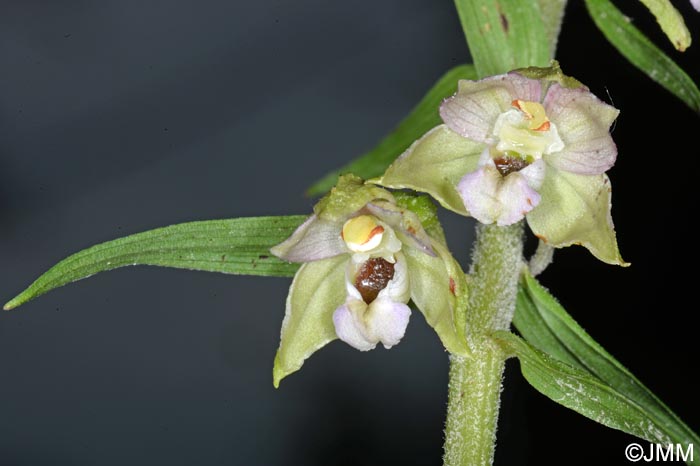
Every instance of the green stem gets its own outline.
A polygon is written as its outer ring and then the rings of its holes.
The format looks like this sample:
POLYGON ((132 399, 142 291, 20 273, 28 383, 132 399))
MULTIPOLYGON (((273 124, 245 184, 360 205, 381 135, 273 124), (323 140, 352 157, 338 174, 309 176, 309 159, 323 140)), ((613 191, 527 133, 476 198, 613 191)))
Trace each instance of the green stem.
POLYGON ((451 357, 444 462, 445 466, 479 466, 492 464, 494 451, 503 372, 506 356, 488 336, 493 330, 508 330, 514 313, 518 279, 522 265, 523 227, 522 223, 506 227, 480 225, 477 230, 477 240, 473 255, 468 306, 467 325, 468 341, 472 351, 471 358, 451 357))
POLYGON ((513 225, 505 227, 478 224, 477 236, 470 273, 467 324, 467 333, 474 336, 487 335, 496 330, 509 330, 515 309, 515 302, 517 294, 517 287, 523 260, 523 223, 519 222, 513 225))
POLYGON ((491 465, 493 461, 498 415, 500 403, 500 395, 505 358, 501 350, 495 344, 485 340, 484 345, 473 352, 473 358, 464 358, 451 355, 450 362, 448 415, 446 425, 445 451, 444 462, 445 466, 472 466, 491 465))

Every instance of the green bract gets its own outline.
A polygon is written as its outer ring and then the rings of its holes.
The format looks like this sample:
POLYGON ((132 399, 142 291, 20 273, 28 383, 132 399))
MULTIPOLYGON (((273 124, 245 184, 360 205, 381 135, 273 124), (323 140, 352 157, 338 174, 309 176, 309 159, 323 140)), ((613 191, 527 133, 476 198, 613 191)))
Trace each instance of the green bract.
POLYGON ((574 244, 583 245, 602 261, 626 266, 619 253, 610 211, 610 182, 604 174, 614 163, 618 151, 608 131, 619 112, 595 97, 578 81, 562 74, 557 63, 548 68, 529 68, 477 81, 460 80, 458 93, 443 103, 440 113, 445 124, 435 127, 417 141, 389 167, 384 175, 372 182, 391 188, 408 188, 428 193, 445 207, 462 215, 469 215, 486 224, 510 225, 526 217, 534 233, 551 246, 562 247, 574 244))
POLYGON ((383 188, 366 184, 359 178, 350 175, 341 178, 338 184, 314 209, 314 213, 284 242, 272 248, 271 252, 279 258, 303 264, 295 276, 288 295, 280 342, 273 370, 274 385, 278 386, 281 379, 300 368, 306 358, 332 340, 339 338, 357 349, 364 351, 372 349, 380 342, 388 349, 398 343, 404 334, 411 313, 406 303, 411 299, 438 334, 444 346, 450 353, 468 356, 465 334, 464 304, 467 292, 464 274, 447 249, 434 207, 426 197, 417 197, 399 193, 396 198, 383 188))

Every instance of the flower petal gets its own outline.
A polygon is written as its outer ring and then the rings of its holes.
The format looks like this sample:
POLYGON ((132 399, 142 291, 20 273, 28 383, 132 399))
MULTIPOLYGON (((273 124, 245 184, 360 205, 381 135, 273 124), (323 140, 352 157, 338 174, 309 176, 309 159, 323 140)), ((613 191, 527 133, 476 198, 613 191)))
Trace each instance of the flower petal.
POLYGON ((541 159, 534 162, 518 172, 527 182, 528 186, 534 189, 539 189, 542 185, 544 181, 546 173, 546 163, 541 159))
POLYGON ((450 353, 465 356, 469 355, 465 334, 466 328, 466 316, 464 312, 466 308, 467 290, 464 275, 459 265, 444 246, 437 242, 433 242, 433 247, 439 257, 429 256, 411 248, 406 248, 403 253, 406 259, 409 276, 411 298, 428 323, 437 333, 443 345, 450 353))
POLYGON ((275 358, 273 372, 273 383, 277 388, 281 379, 301 368, 306 358, 337 337, 332 319, 332 313, 346 300, 346 290, 344 286, 345 265, 348 259, 345 255, 302 264, 291 285, 287 299, 285 316, 282 324, 280 345, 275 358))
POLYGON ((410 308, 406 304, 386 299, 378 298, 370 304, 365 317, 368 331, 372 338, 382 343, 384 347, 388 349, 398 344, 405 333, 409 320, 411 312, 410 308))
POLYGON ((480 156, 485 146, 460 136, 441 124, 431 130, 418 140, 391 165, 380 179, 370 181, 384 186, 396 189, 408 188, 429 194, 446 208, 462 215, 468 215, 463 202, 456 188, 456 184, 464 174, 477 168, 480 156))
POLYGON ((594 256, 606 263, 625 266, 629 265, 620 256, 611 215, 611 189, 609 179, 605 174, 593 176, 579 175, 558 170, 548 166, 548 173, 544 183, 540 190, 542 197, 540 204, 527 216, 527 221, 535 235, 553 247, 563 247, 578 243, 589 249, 594 256))
POLYGON ((475 171, 466 174, 460 181, 457 187, 467 209, 473 217, 482 223, 489 224, 494 223, 500 212, 500 206, 497 195, 499 185, 502 181, 502 177, 495 167, 489 164, 485 164, 475 171))
POLYGON ((362 300, 351 300, 337 308, 333 314, 333 321, 336 333, 339 339, 340 339, 354 348, 363 351, 368 351, 374 349, 378 341, 370 338, 367 334, 362 317, 365 313, 368 306, 362 300))
POLYGON ((430 244, 430 239, 420 222, 417 215, 409 210, 400 208, 394 204, 384 201, 379 201, 367 204, 365 209, 388 225, 393 228, 403 242, 426 253, 434 256, 435 254, 430 244))
POLYGON ((411 313, 410 308, 405 304, 395 302, 389 299, 376 299, 369 306, 362 301, 350 300, 345 304, 337 308, 333 315, 333 321, 338 337, 352 347, 361 351, 368 351, 374 349, 379 341, 388 349, 398 344, 405 333, 411 313))
POLYGON ((409 301, 410 297, 410 286, 406 260, 404 255, 400 253, 396 253, 396 261, 394 265, 394 275, 385 288, 379 292, 377 299, 389 299, 393 301, 405 303, 409 301))
POLYGON ((514 172, 504 177, 500 174, 492 160, 490 158, 480 169, 464 176, 458 185, 458 189, 470 214, 481 223, 488 224, 496 223, 500 226, 510 225, 520 220, 540 202, 540 195, 528 184, 529 180, 537 184, 541 183, 543 164, 538 165, 534 164, 532 170, 523 174, 519 172, 514 172))
POLYGON ((496 220, 497 225, 502 226, 512 225, 523 218, 524 216, 538 205, 541 199, 540 194, 529 186, 527 179, 519 172, 515 172, 504 178, 502 185, 498 193, 498 198, 501 205, 501 211, 496 220))
POLYGON ((477 81, 460 80, 457 93, 443 102, 440 109, 440 115, 448 127, 460 135, 478 142, 489 144, 493 142, 492 130, 499 115, 512 108, 512 101, 518 99, 528 101, 539 101, 541 96, 541 85, 539 81, 527 78, 515 73, 495 76, 477 81))
POLYGON ((617 149, 608 130, 619 113, 617 109, 601 101, 584 87, 574 89, 562 87, 559 83, 553 83, 548 90, 544 102, 547 115, 556 126, 565 147, 562 151, 544 156, 547 163, 560 169, 574 173, 590 175, 601 174, 613 166, 617 155, 617 149))
POLYGON ((340 235, 342 225, 337 223, 322 219, 314 214, 301 225, 296 230, 288 239, 271 249, 271 253, 280 258, 292 262, 306 262, 320 260, 336 256, 348 252, 346 247, 340 235))

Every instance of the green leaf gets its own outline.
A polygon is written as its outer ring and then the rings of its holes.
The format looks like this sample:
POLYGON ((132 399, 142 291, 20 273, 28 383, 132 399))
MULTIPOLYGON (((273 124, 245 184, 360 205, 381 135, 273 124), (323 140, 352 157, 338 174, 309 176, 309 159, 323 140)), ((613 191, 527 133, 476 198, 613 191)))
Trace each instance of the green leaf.
POLYGON ((535 235, 552 247, 563 247, 578 243, 587 248, 595 257, 604 262, 624 266, 629 266, 620 256, 611 215, 611 191, 609 179, 606 174, 591 176, 581 175, 560 170, 548 164, 547 168, 549 172, 540 190, 541 202, 527 215, 527 221, 535 235))
MULTIPOLYGON (((538 391, 554 401, 608 427, 620 430, 653 443, 666 444, 677 442, 689 446, 687 438, 680 441, 672 435, 668 426, 662 423, 646 410, 646 408, 596 377, 585 371, 565 363, 535 348, 517 336, 507 331, 497 331, 493 336, 508 350, 517 356, 521 365, 521 371, 528 382, 538 391)), ((688 464, 698 464, 697 460, 688 464)))
POLYGON ((691 44, 691 36, 682 16, 669 0, 640 0, 651 12, 656 18, 662 30, 667 36, 676 49, 682 52, 686 50, 691 44))
MULTIPOLYGON (((588 335, 571 317, 556 300, 530 274, 525 274, 522 280, 517 302, 516 313, 513 323, 524 338, 537 349, 560 361, 586 372, 643 410, 650 423, 658 427, 660 432, 675 443, 700 445, 700 439, 680 419, 621 364, 588 335)), ((694 464, 700 464, 700 459, 694 464)))
POLYGON ((632 25, 629 19, 624 15, 608 0, 586 0, 586 5, 590 15, 598 27, 613 46, 636 67, 642 71, 685 103, 696 112, 700 112, 700 90, 690 77, 673 61, 632 25))
POLYGON ((304 263, 296 274, 287 298, 285 317, 282 324, 280 345, 275 358, 273 372, 273 383, 276 388, 284 377, 300 369, 306 359, 316 351, 337 338, 332 316, 334 312, 345 300, 347 294, 345 286, 345 269, 348 262, 348 256, 344 254, 333 258, 304 263))
POLYGON ((461 79, 477 79, 473 65, 460 65, 449 70, 439 79, 418 104, 398 125, 393 131, 380 141, 378 145, 368 152, 337 170, 332 171, 307 189, 307 195, 316 196, 324 193, 334 186, 339 175, 345 173, 353 173, 363 178, 367 179, 381 175, 388 166, 412 143, 426 132, 442 122, 437 111, 442 100, 457 92, 457 81, 461 79))
POLYGON ((280 216, 276 217, 257 217, 191 222, 170 226, 132 235, 97 245, 72 255, 57 264, 40 277, 24 291, 5 305, 4 310, 10 310, 53 289, 100 272, 130 265, 151 265, 226 273, 265 276, 292 276, 298 268, 298 264, 287 263, 271 255, 269 249, 289 236, 305 220, 305 216, 280 216))
POLYGON ((479 78, 504 73, 513 69, 534 66, 548 66, 550 59, 550 44, 538 3, 533 1, 513 0, 454 0, 474 63, 479 78))
POLYGON ((461 215, 468 215, 462 199, 457 189, 458 182, 467 173, 476 170, 480 156, 484 149, 485 145, 463 137, 452 131, 445 125, 439 125, 427 133, 413 144, 402 157, 395 161, 387 170, 381 178, 369 181, 394 189, 402 189, 406 188, 428 193, 444 207, 461 215))
POLYGON ((550 58, 553 58, 556 54, 556 49, 567 0, 538 0, 538 3, 544 27, 550 46, 550 58))

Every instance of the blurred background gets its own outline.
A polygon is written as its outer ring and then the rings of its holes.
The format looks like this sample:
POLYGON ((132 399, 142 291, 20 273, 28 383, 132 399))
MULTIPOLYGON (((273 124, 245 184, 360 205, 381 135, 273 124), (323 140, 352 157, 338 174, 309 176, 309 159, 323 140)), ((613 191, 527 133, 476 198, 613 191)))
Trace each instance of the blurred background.
MULTIPOLYGON (((402 118, 446 69, 470 60, 452 2, 428 0, 359 0, 351 2, 259 0, 81 1, 2 0, 0 20, 0 300, 5 303, 61 258, 96 243, 165 225, 203 219, 308 213, 315 201, 302 196, 306 187, 325 173, 370 148, 402 118)), ((360 353, 336 341, 312 357, 275 391, 270 374, 290 279, 231 276, 136 266, 106 273, 52 292, 0 318, 0 465, 333 465, 440 464, 447 389, 448 357, 420 314, 415 312, 403 342, 394 349, 360 353)), ((571 2, 557 53, 563 68, 623 111, 613 132, 621 154, 612 172, 615 223, 623 256, 633 264, 627 269, 601 264, 582 248, 564 249, 541 278, 579 323, 697 431, 700 427, 700 406, 690 375, 697 372, 696 235, 691 225, 697 210, 698 116, 627 63, 598 33, 580 2, 571 2)), ((625 464, 624 449, 634 438, 598 425, 549 401, 526 384, 515 361, 509 361, 503 398, 496 465, 625 464)), ((700 79, 700 44, 683 55, 674 52, 648 12, 634 2, 624 11, 696 79, 700 79)), ((443 213, 451 249, 467 268, 474 223, 443 213)), ((678 1, 698 42, 700 15, 678 1)))

